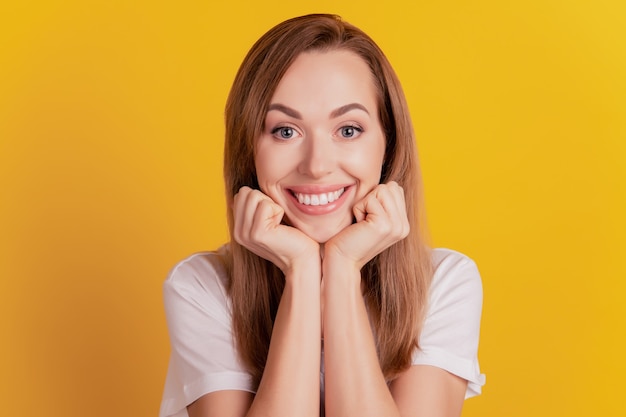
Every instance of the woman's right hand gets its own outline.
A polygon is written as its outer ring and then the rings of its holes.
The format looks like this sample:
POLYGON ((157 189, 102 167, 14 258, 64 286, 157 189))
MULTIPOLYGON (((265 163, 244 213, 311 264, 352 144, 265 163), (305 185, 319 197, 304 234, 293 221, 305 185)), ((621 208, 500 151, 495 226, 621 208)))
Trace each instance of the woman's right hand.
POLYGON ((320 263, 320 251, 319 244, 297 229, 280 223, 284 215, 284 210, 269 197, 260 191, 244 185, 234 197, 233 209, 234 225, 234 239, 240 244, 257 255, 268 260, 281 269, 285 276, 297 266, 309 264, 313 259, 320 263))

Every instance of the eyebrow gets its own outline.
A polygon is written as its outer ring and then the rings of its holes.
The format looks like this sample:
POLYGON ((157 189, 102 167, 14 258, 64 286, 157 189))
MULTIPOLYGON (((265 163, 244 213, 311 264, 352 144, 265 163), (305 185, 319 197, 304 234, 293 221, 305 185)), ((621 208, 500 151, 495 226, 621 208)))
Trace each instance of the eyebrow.
MULTIPOLYGON (((342 106, 334 110, 330 114, 330 118, 335 118, 341 116, 346 113, 352 110, 358 109, 363 111, 369 115, 369 113, 365 106, 358 103, 351 103, 342 106)), ((282 104, 278 103, 274 103, 269 105, 268 112, 274 110, 280 111, 290 117, 300 120, 302 119, 302 115, 296 110, 282 104)))
POLYGON ((297 111, 287 106, 277 103, 273 103, 275 104, 271 104, 268 108, 268 112, 273 110, 277 110, 291 117, 296 119, 301 120, 302 118, 301 114, 297 111))
POLYGON ((345 105, 338 108, 334 110, 330 113, 330 118, 335 118, 340 116, 352 110, 358 109, 363 111, 369 115, 369 113, 365 106, 362 105, 358 103, 352 103, 345 105))

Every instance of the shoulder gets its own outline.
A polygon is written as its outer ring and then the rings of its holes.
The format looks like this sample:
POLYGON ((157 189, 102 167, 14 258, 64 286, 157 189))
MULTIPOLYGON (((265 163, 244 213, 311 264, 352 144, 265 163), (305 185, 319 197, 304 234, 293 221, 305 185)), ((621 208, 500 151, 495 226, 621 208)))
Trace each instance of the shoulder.
POLYGON ((224 262, 224 248, 214 251, 208 251, 195 253, 178 262, 170 271, 165 281, 165 285, 190 285, 199 284, 207 279, 219 278, 223 281, 227 280, 224 262))
POLYGON ((432 250, 432 257, 435 270, 435 277, 440 276, 444 276, 451 273, 456 274, 460 273, 465 274, 473 271, 477 272, 477 267, 475 263, 471 258, 464 254, 454 250, 446 248, 436 248, 432 250))
POLYGON ((226 247, 222 247, 218 251, 196 253, 180 261, 172 268, 163 285, 164 306, 171 348, 170 364, 168 370, 161 408, 161 416, 187 416, 186 407, 205 394, 225 390, 252 391, 251 379, 244 366, 240 363, 232 332, 232 318, 229 298, 226 291, 228 279, 224 261, 226 247))
POLYGON ((459 252, 445 248, 437 248, 432 251, 432 255, 434 272, 431 284, 430 295, 429 300, 432 305, 445 300, 459 297, 467 302, 473 299, 475 302, 482 303, 482 283, 479 271, 475 262, 469 257, 459 252))
POLYGON ((427 303, 427 311, 419 343, 424 347, 443 348, 455 351, 466 345, 468 357, 474 357, 478 342, 483 299, 481 278, 475 263, 468 257, 458 252, 447 249, 435 249, 433 253, 435 269, 427 303))
POLYGON ((475 262, 464 254, 448 249, 434 249, 432 254, 433 258, 434 272, 428 299, 427 311, 419 339, 419 348, 414 355, 413 364, 430 365, 441 368, 468 381, 466 397, 479 394, 485 381, 484 375, 480 373, 477 356, 483 297, 481 278, 475 262))
POLYGON ((222 313, 230 311, 230 303, 226 291, 228 278, 224 262, 226 248, 223 247, 216 251, 195 253, 177 263, 170 271, 163 285, 163 293, 166 310, 174 309, 182 304, 190 305, 199 310, 215 309, 222 313))

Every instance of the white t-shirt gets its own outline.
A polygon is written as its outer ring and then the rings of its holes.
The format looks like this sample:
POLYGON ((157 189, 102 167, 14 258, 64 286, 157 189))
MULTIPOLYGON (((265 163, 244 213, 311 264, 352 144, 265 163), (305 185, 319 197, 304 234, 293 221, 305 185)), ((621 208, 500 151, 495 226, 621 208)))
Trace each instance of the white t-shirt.
MULTIPOLYGON (((171 355, 159 417, 187 417, 186 406, 205 394, 221 390, 241 390, 253 392, 251 379, 238 358, 232 335, 230 300, 225 290, 227 277, 221 258, 226 246, 215 252, 197 253, 182 261, 173 268, 164 284, 164 302, 171 344, 171 355)), ((428 311, 419 340, 420 349, 414 352, 412 363, 439 367, 468 381, 466 399, 479 394, 486 378, 480 372, 477 356, 482 300, 482 286, 480 276, 475 263, 463 254, 447 249, 434 249, 433 256, 435 271, 430 290, 428 311)))

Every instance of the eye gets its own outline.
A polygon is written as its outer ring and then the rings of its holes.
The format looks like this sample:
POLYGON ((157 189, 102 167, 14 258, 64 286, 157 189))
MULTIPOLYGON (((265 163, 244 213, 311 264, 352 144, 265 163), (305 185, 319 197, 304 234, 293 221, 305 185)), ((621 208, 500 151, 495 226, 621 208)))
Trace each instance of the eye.
POLYGON ((282 140, 286 140, 291 139, 297 136, 297 132, 294 128, 287 126, 281 126, 274 128, 271 132, 272 135, 277 138, 282 140))
POLYGON ((348 139, 353 139, 359 136, 363 131, 364 130, 360 127, 355 125, 348 125, 340 128, 339 131, 341 137, 348 139))

